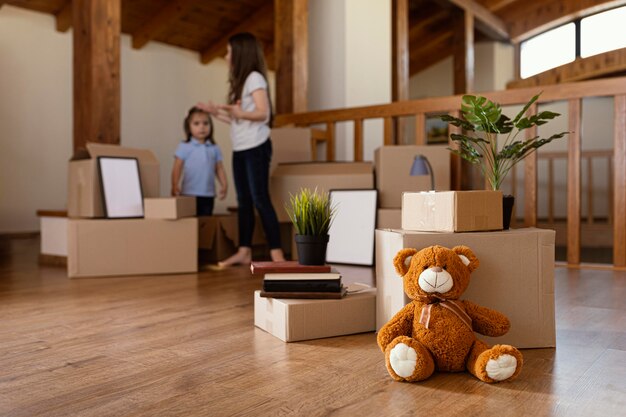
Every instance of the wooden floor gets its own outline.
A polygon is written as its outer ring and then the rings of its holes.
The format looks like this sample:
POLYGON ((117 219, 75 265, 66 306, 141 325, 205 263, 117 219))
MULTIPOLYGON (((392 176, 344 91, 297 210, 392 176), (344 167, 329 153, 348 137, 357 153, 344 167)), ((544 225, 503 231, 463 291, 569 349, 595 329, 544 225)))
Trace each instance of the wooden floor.
MULTIPOLYGON (((518 381, 488 386, 467 374, 437 374, 424 383, 409 384, 394 382, 387 373, 373 333, 286 344, 253 326, 253 291, 261 285, 242 268, 221 272, 209 271, 193 275, 68 280, 63 269, 37 267, 38 239, 0 240, 0 416, 138 416, 317 415, 374 416, 399 415, 474 416, 626 416, 626 273, 621 272, 556 269, 557 349, 524 350, 525 367, 518 381)), ((341 268, 350 280, 365 281, 373 279, 370 268, 341 268)))

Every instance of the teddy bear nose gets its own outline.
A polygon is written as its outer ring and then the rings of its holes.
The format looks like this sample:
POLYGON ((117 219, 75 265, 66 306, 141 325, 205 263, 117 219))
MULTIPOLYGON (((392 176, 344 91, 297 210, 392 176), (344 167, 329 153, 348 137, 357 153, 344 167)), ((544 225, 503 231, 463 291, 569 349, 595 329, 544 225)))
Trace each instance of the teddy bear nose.
POLYGON ((439 273, 443 271, 441 267, 431 267, 430 270, 436 273, 439 273))

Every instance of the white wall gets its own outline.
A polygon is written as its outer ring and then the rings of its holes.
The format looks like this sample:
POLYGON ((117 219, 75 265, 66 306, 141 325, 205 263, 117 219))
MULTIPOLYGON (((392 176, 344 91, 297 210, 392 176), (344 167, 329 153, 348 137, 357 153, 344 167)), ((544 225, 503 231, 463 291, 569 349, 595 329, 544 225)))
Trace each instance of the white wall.
MULTIPOLYGON (((320 110, 388 103, 391 99, 391 0, 317 0, 309 3, 309 98, 308 105, 310 110, 320 110)), ((337 124, 336 153, 336 160, 353 160, 353 126, 350 122, 337 124)), ((364 160, 373 160, 373 150, 383 143, 383 125, 380 119, 364 123, 364 160)))
MULTIPOLYGON (((0 233, 39 230, 39 225, 35 213, 37 209, 63 209, 66 204, 66 182, 67 162, 72 153, 72 34, 56 32, 53 16, 5 5, 0 10, 0 114, 0 233)), ((200 64, 198 54, 152 41, 141 50, 132 50, 129 35, 121 35, 121 145, 153 149, 161 164, 161 193, 168 196, 170 189, 170 175, 175 147, 183 137, 182 122, 187 110, 199 100, 224 101, 227 93, 227 67, 224 60, 216 59, 209 65, 200 64)), ((216 203, 216 212, 224 212, 227 206, 237 205, 231 171, 231 145, 227 126, 216 121, 216 139, 224 154, 229 181, 229 194, 227 200, 216 203)), ((270 74, 270 86, 274 86, 274 76, 270 74)))

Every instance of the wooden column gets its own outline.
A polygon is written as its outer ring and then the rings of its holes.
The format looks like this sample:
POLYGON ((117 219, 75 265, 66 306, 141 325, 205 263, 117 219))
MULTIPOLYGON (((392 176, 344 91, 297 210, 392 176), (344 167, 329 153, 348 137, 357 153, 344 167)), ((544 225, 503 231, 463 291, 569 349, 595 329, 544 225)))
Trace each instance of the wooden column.
POLYGON ((463 94, 473 92, 474 88, 474 17, 472 13, 467 11, 455 13, 454 24, 454 49, 453 53, 454 61, 454 94, 463 94))
MULTIPOLYGON (((409 15, 408 0, 392 0, 392 101, 404 101, 409 100, 409 15)), ((397 121, 395 142, 399 144, 406 144, 406 120, 399 117, 397 121)))
POLYGON ((120 0, 72 0, 74 92, 73 114, 74 118, 73 146, 75 150, 83 147, 87 141, 116 144, 120 144, 120 35, 121 21, 120 0))
POLYGON ((624 207, 626 207, 626 95, 615 96, 614 103, 614 172, 613 185, 614 189, 613 206, 613 230, 614 234, 613 253, 613 264, 617 267, 626 267, 626 216, 624 216, 624 207))
MULTIPOLYGON (((537 223, 537 190, 538 186, 537 165, 537 153, 534 152, 524 159, 524 225, 527 227, 536 227, 537 223)), ((527 140, 537 136, 537 126, 533 126, 525 130, 525 137, 527 140)), ((538 107, 535 102, 529 109, 527 113, 527 116, 536 115, 538 107)))
POLYGON ((581 129, 582 125, 581 106, 581 99, 573 99, 569 101, 569 124, 568 129, 571 133, 569 134, 568 159, 567 167, 568 171, 567 194, 567 259, 568 264, 580 264, 581 227, 581 129))
POLYGON ((274 44, 276 72, 276 114, 305 112, 307 108, 308 82, 308 0, 274 0, 274 44))

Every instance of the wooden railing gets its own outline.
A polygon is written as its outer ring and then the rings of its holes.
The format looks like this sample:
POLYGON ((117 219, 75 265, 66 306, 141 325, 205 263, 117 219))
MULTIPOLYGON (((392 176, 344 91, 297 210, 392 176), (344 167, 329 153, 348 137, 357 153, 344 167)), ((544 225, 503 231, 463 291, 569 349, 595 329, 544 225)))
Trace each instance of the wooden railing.
MULTIPOLYGON (((583 98, 605 96, 613 97, 614 101, 613 218, 613 262, 615 267, 626 267, 626 217, 623 212, 626 205, 626 77, 613 78, 541 87, 543 92, 538 102, 529 109, 529 114, 537 114, 537 104, 568 100, 568 129, 571 133, 568 140, 567 164, 568 168, 567 261, 571 264, 580 264, 581 192, 581 104, 583 98)), ((398 144, 395 126, 399 117, 415 116, 415 144, 426 145, 425 121, 428 114, 448 113, 459 116, 461 95, 391 103, 380 105, 292 114, 276 115, 275 125, 326 126, 325 138, 327 142, 327 161, 335 160, 335 132, 337 122, 350 122, 354 124, 354 160, 363 160, 363 121, 370 119, 384 119, 383 144, 388 145, 398 144)), ((525 159, 524 170, 524 222, 526 226, 537 226, 537 152, 525 159)), ((530 88, 480 93, 503 105, 524 105, 539 89, 530 88)), ((451 177, 453 186, 459 187, 461 171, 459 158, 453 158, 451 177)), ((536 136, 536 127, 525 130, 527 139, 536 136)), ((459 129, 451 127, 451 134, 459 129)), ((317 138, 324 137, 318 133, 317 138)))

